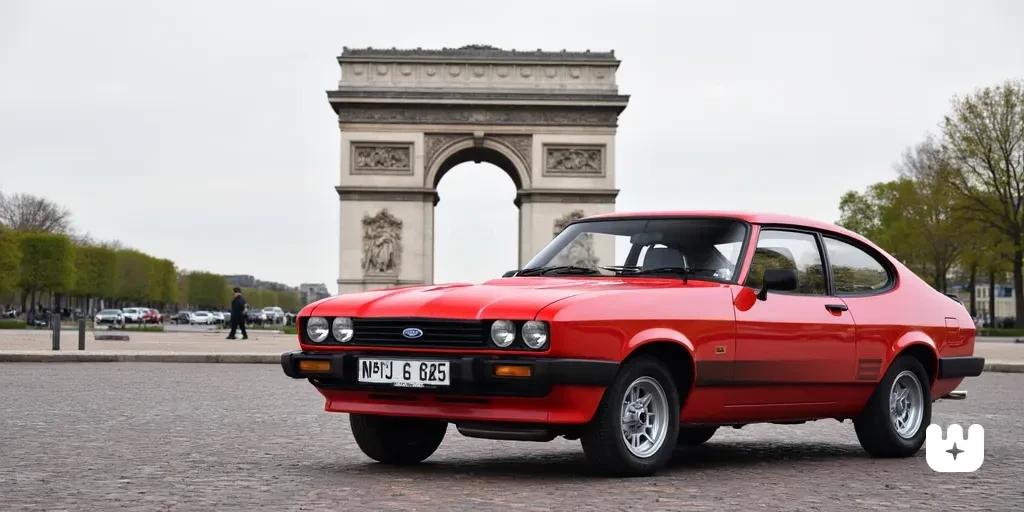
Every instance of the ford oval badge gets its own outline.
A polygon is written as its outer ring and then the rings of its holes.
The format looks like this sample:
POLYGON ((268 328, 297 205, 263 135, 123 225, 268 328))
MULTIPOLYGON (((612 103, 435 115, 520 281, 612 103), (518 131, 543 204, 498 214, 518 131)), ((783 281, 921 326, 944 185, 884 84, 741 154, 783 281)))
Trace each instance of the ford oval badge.
POLYGON ((417 328, 407 328, 402 331, 403 336, 410 339, 413 339, 421 337, 424 334, 422 330, 417 328))

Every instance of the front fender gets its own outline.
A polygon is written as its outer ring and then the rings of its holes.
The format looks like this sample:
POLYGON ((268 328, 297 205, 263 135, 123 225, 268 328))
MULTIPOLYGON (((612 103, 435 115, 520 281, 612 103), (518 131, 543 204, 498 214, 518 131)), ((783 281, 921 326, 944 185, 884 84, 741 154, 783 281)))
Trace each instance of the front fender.
POLYGON ((679 332, 672 329, 664 328, 649 328, 636 333, 623 347, 619 360, 623 360, 637 349, 649 343, 664 341, 669 341, 677 343, 683 346, 693 358, 694 352, 694 346, 686 336, 679 332))

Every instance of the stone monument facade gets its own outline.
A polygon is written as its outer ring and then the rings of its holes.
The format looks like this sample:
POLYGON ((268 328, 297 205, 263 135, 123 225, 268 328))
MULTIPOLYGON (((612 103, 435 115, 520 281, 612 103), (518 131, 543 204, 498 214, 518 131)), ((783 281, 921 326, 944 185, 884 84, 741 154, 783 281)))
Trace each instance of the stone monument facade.
MULTIPOLYGON (((340 243, 339 294, 392 286, 433 283, 434 209, 439 200, 436 187, 448 169, 467 161, 492 163, 506 172, 517 188, 515 203, 520 211, 518 250, 521 267, 572 219, 615 210, 615 138, 619 116, 630 98, 619 94, 615 77, 620 62, 612 52, 525 51, 503 50, 483 45, 440 50, 344 49, 340 57, 341 77, 337 89, 326 93, 340 125, 340 181, 336 188, 340 201, 340 243)), ((614 247, 583 240, 565 256, 577 264, 614 258, 614 247)))

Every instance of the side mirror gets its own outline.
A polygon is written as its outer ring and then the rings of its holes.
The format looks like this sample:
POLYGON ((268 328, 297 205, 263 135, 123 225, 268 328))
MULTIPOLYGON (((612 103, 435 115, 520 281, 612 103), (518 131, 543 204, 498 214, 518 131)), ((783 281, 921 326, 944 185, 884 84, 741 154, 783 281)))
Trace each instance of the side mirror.
POLYGON ((767 299, 767 294, 769 290, 782 291, 791 291, 797 289, 798 275, 796 269, 766 269, 763 275, 763 288, 757 293, 757 298, 762 301, 767 299))
POLYGON ((519 271, 520 270, 509 270, 511 271, 506 271, 502 276, 502 278, 506 278, 515 276, 519 271))

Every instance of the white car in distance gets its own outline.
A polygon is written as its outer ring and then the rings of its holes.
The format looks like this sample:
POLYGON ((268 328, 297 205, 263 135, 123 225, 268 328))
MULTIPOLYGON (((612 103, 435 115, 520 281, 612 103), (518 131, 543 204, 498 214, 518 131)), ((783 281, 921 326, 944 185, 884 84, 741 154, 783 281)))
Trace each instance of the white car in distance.
POLYGON ((215 323, 214 316, 210 312, 206 311, 197 311, 192 314, 192 323, 197 324, 211 324, 215 323))

